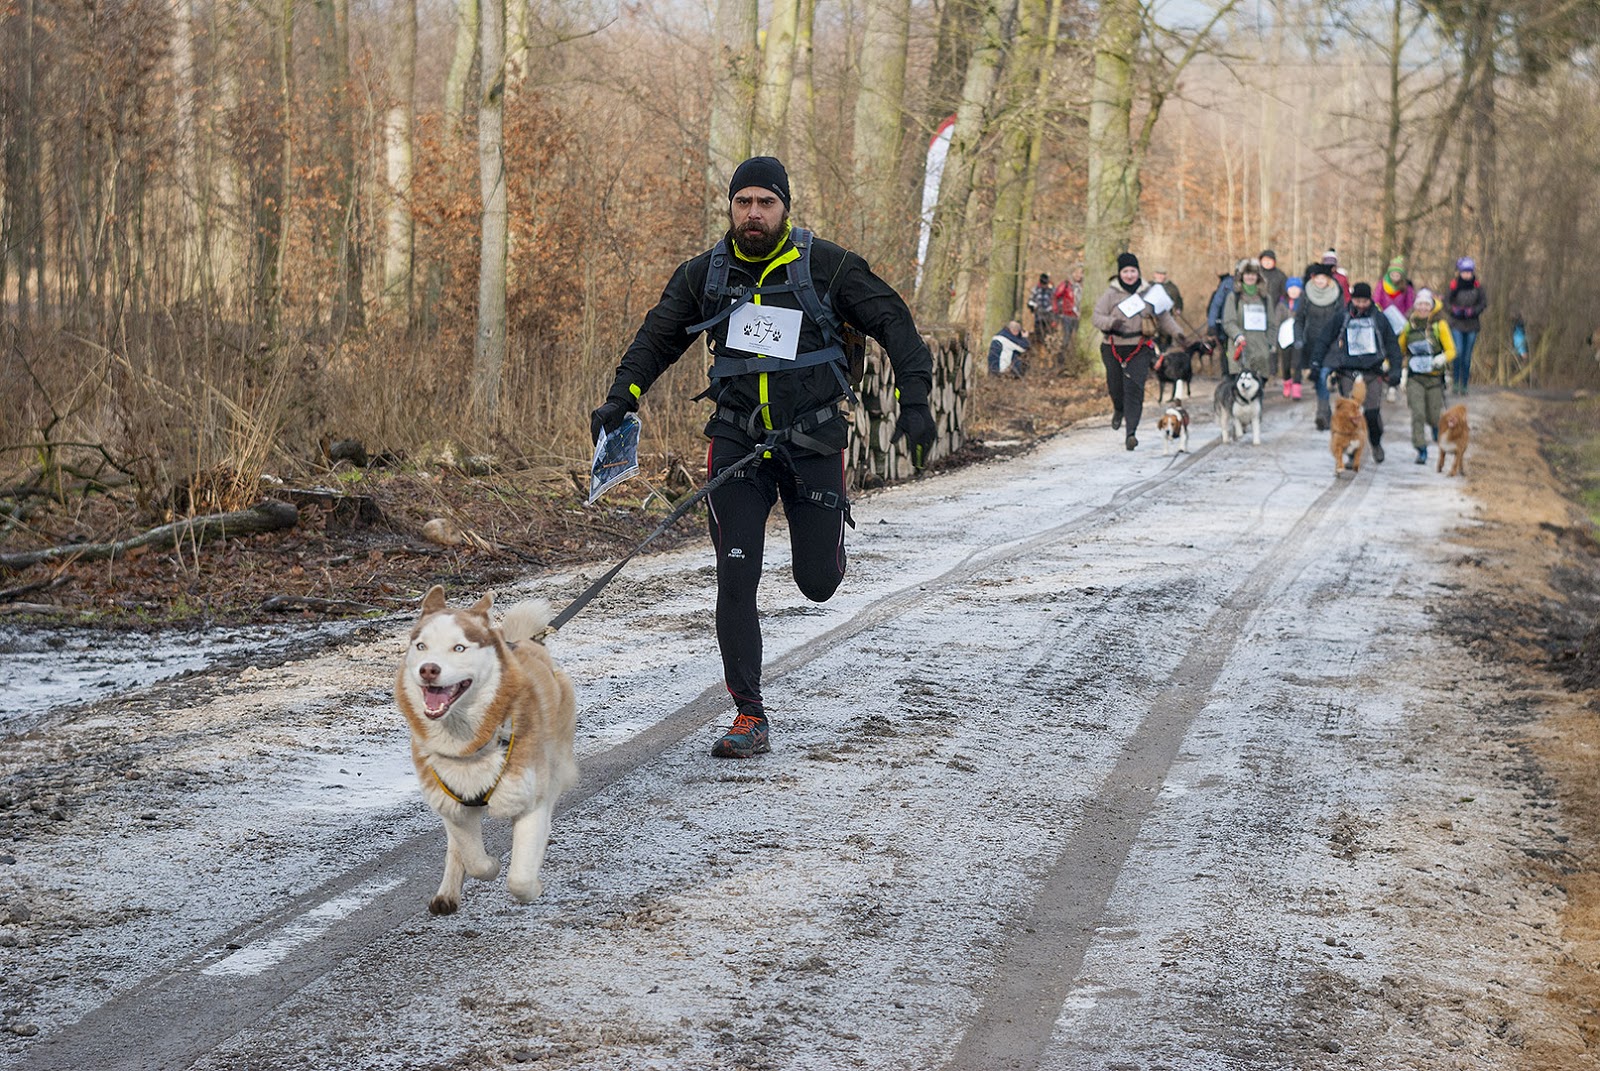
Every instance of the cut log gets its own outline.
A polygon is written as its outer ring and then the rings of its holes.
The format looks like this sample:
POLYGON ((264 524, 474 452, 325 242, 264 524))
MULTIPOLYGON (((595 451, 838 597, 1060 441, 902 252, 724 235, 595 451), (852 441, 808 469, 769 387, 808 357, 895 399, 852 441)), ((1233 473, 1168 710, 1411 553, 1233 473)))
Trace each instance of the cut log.
POLYGON ((370 604, 346 600, 305 596, 277 595, 264 600, 261 606, 262 610, 275 612, 304 609, 335 613, 347 613, 360 614, 389 612, 388 608, 370 604))
POLYGON ((371 496, 347 493, 327 488, 280 488, 267 492, 274 498, 289 502, 301 509, 314 506, 324 511, 334 523, 348 527, 382 524, 385 519, 382 510, 371 496))
POLYGON ((185 544, 196 544, 212 540, 288 529, 298 523, 299 511, 292 503, 268 499, 246 510, 195 517, 161 526, 125 540, 110 543, 61 545, 32 551, 0 554, 0 570, 16 571, 46 562, 68 562, 111 558, 140 547, 168 548, 185 544))

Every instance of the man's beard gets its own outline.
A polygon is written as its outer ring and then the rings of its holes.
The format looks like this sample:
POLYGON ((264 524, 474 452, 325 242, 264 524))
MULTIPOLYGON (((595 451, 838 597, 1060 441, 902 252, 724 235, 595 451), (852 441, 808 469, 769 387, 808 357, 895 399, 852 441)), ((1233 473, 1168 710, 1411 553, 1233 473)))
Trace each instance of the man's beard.
MULTIPOLYGON (((767 258, 777 249, 785 234, 788 217, 786 212, 769 230, 752 221, 748 221, 732 231, 739 249, 745 256, 758 260, 767 258), (749 227, 759 227, 759 234, 748 231, 749 227)), ((734 228, 730 216, 730 229, 734 228)))

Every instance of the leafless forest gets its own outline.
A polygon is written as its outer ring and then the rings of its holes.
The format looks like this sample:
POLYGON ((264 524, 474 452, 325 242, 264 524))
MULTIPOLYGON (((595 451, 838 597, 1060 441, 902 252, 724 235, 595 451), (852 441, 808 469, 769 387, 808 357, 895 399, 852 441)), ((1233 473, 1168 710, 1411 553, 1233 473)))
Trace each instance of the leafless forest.
MULTIPOLYGON (((912 300, 924 324, 952 323, 982 338, 1017 307, 1032 275, 1084 264, 1091 292, 1122 248, 1166 262, 1193 307, 1234 259, 1272 245, 1291 273, 1332 244, 1358 280, 1404 253, 1419 284, 1444 285, 1457 255, 1475 255, 1491 293, 1479 373, 1506 384, 1575 385, 1597 381, 1593 266, 1600 261, 1600 5, 1586 0, 1203 0, 1145 7, 1131 0, 712 0, 618 5, 597 0, 251 0, 0 0, 0 297, 4 306, 0 477, 118 480, 148 505, 250 500, 261 473, 317 463, 320 441, 350 437, 402 454, 444 439, 535 466, 582 463, 587 418, 626 342, 673 267, 719 231, 729 170, 751 152, 783 156, 794 178, 796 219, 863 253, 912 300), (917 262, 926 151, 934 130, 956 117, 923 265, 917 262), (1524 362, 1508 348, 1512 318, 1524 318, 1534 345, 1524 362)), ((651 397, 652 421, 692 452, 702 362, 686 359, 651 397)))

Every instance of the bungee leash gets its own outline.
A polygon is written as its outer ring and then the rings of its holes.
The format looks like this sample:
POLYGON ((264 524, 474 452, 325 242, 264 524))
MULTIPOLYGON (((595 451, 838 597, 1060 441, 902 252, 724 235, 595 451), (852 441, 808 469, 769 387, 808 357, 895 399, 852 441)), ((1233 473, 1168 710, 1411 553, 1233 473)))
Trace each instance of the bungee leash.
MULTIPOLYGON (((678 504, 646 538, 556 615, 544 629, 532 638, 540 643, 578 614, 634 557, 675 524, 695 505, 753 461, 780 445, 781 433, 770 433, 753 450, 712 478, 698 490, 678 504)), ((750 424, 753 428, 762 411, 767 408, 764 404, 752 414, 750 424)))

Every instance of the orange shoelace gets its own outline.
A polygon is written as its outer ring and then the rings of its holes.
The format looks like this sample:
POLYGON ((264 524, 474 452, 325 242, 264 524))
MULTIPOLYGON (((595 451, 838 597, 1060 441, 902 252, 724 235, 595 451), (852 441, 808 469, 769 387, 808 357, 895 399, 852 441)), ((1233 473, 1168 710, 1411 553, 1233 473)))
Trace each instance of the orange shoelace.
POLYGON ((745 735, 750 734, 757 728, 764 719, 745 713, 739 712, 728 732, 732 735, 745 735))

